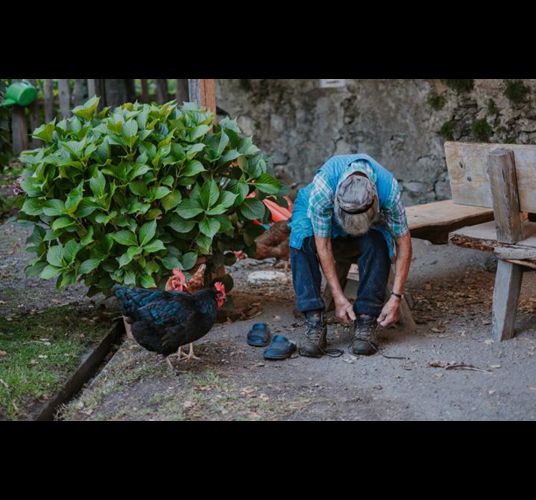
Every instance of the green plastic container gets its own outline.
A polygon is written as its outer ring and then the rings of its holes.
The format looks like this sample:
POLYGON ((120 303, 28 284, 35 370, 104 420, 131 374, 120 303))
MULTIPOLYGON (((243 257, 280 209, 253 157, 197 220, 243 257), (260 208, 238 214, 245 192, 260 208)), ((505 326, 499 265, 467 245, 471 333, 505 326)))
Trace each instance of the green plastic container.
POLYGON ((34 86, 29 83, 24 81, 20 81, 11 84, 7 89, 2 103, 0 103, 0 107, 5 107, 14 105, 27 106, 34 102, 37 97, 37 91, 34 86))

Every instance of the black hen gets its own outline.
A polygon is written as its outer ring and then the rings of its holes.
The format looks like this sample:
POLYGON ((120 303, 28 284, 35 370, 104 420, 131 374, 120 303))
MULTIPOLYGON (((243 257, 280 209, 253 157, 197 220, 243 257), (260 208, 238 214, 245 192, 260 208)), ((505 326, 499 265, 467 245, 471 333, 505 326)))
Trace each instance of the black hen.
MULTIPOLYGON (((168 293, 160 290, 136 288, 129 288, 115 284, 112 289, 115 295, 118 299, 123 313, 129 323, 131 323, 138 319, 137 311, 143 307, 154 301, 164 299, 168 293)), ((168 292, 171 293, 178 293, 176 292, 168 292)))
MULTIPOLYGON (((216 319, 217 311, 222 306, 225 299, 225 292, 223 286, 217 282, 214 288, 201 290, 192 294, 181 292, 172 292, 138 289, 128 289, 118 286, 114 287, 114 292, 121 303, 125 315, 132 319, 132 335, 140 345, 151 351, 157 352, 167 357, 176 352, 183 345, 190 344, 204 336, 212 327, 216 319)), ((191 346, 189 358, 195 357, 191 346)), ((179 356, 183 354, 179 351, 179 356)))

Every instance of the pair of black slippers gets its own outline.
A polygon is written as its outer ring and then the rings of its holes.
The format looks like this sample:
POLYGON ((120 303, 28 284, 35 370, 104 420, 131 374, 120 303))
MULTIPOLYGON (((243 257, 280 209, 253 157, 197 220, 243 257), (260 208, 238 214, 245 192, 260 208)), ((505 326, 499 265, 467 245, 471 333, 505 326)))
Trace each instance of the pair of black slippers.
POLYGON ((296 344, 285 337, 281 335, 276 335, 272 338, 270 330, 266 323, 258 323, 253 325, 247 335, 247 344, 254 347, 263 347, 270 346, 264 350, 263 357, 267 360, 281 360, 286 359, 296 352, 297 348, 296 344))

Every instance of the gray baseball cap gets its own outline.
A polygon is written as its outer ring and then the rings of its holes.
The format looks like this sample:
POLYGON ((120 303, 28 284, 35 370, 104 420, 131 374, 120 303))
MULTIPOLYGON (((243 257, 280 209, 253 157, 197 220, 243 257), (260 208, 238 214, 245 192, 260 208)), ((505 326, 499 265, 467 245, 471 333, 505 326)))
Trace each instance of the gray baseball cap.
POLYGON ((337 221, 344 231, 349 234, 355 236, 359 236, 365 234, 376 221, 379 217, 379 202, 375 184, 367 177, 363 175, 358 175, 353 173, 344 178, 339 184, 336 191, 334 203, 334 214, 337 221))

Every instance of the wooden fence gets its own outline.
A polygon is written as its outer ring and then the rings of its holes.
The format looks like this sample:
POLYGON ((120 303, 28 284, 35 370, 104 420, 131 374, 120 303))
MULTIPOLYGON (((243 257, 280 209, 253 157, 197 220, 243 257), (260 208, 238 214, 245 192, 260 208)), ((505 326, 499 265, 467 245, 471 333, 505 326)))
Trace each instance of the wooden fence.
MULTIPOLYGON (((101 97, 100 106, 116 106, 126 102, 137 100, 146 103, 153 101, 159 103, 163 103, 173 99, 180 103, 187 101, 196 102, 216 112, 215 80, 209 79, 177 79, 175 95, 171 95, 168 91, 168 79, 154 79, 156 91, 154 95, 149 94, 149 80, 141 78, 141 93, 137 93, 133 80, 91 79, 84 80, 80 79, 73 80, 57 79, 57 95, 54 95, 54 80, 45 78, 42 93, 35 102, 27 108, 12 106, 11 131, 13 152, 17 155, 25 149, 39 147, 40 141, 36 140, 31 137, 32 132, 44 122, 52 121, 55 117, 62 118, 69 118, 72 109, 95 95, 101 97)), ((29 80, 33 85, 38 87, 36 80, 29 80)))

